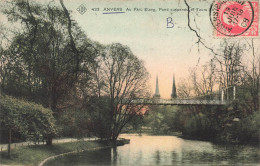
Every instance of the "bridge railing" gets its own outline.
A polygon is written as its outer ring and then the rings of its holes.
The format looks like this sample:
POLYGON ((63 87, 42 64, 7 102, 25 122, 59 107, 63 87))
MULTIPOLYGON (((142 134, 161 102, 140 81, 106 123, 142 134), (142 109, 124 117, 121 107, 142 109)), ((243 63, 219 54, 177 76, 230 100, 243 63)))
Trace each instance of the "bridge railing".
POLYGON ((207 100, 220 100, 224 102, 227 101, 225 102, 229 101, 229 102, 236 99, 236 86, 228 86, 230 87, 222 88, 218 91, 213 92, 197 96, 193 96, 188 98, 183 98, 186 99, 190 99, 207 100))
POLYGON ((130 104, 136 104, 153 105, 222 105, 226 104, 226 101, 216 100, 210 100, 192 99, 135 99, 137 100, 133 100, 130 104))
POLYGON ((226 88, 227 89, 222 88, 220 92, 213 92, 213 93, 200 96, 196 96, 189 98, 182 99, 178 98, 174 99, 170 99, 152 98, 147 98, 135 99, 129 102, 129 99, 128 102, 124 104, 134 104, 138 105, 142 104, 147 105, 223 105, 227 104, 231 101, 235 99, 236 99, 236 87, 234 86, 226 88))

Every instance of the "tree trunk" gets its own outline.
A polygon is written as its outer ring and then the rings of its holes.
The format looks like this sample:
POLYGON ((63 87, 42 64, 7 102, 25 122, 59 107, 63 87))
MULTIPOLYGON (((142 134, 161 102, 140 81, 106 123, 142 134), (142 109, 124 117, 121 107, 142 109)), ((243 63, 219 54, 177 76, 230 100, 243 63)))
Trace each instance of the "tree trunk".
POLYGON ((11 129, 9 129, 9 134, 8 147, 8 156, 10 159, 11 155, 11 129))
POLYGON ((46 145, 52 145, 52 144, 53 140, 52 142, 53 139, 51 135, 49 135, 47 136, 46 145))

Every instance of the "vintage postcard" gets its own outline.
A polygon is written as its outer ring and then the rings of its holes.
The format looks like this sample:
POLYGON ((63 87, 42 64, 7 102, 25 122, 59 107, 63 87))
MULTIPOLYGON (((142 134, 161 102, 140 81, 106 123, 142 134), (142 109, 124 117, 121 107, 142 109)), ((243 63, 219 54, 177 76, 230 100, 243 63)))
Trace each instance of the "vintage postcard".
POLYGON ((260 67, 259 0, 89 0, 0 0, 0 7, 0 149, 0 165, 37 165, 42 166, 111 165, 115 166, 134 165, 260 165, 260 67))

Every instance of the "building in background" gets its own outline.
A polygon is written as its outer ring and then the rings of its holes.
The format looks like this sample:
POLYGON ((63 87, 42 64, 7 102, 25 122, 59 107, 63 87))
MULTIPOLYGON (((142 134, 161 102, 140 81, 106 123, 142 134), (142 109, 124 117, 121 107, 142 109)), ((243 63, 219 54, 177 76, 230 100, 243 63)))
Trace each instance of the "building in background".
POLYGON ((158 78, 158 74, 156 77, 156 87, 155 91, 154 98, 160 98, 159 87, 158 78))
POLYGON ((175 81, 175 76, 173 73, 173 79, 172 92, 171 97, 172 99, 177 98, 177 95, 175 81))

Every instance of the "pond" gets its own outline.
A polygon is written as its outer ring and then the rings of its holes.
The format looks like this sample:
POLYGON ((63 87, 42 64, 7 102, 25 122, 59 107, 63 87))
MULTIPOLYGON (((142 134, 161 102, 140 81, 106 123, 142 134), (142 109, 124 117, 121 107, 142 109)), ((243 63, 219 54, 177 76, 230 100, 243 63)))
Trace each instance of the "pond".
POLYGON ((210 165, 242 165, 246 164, 253 165, 260 165, 260 154, 258 146, 236 145, 216 145, 209 142, 201 141, 187 140, 173 136, 157 136, 143 135, 141 136, 133 134, 123 134, 119 137, 130 139, 130 144, 115 148, 110 148, 93 151, 86 151, 81 153, 69 155, 65 157, 58 158, 46 164, 50 166, 57 165, 71 166, 88 165, 163 165, 199 165, 203 164, 210 165))

